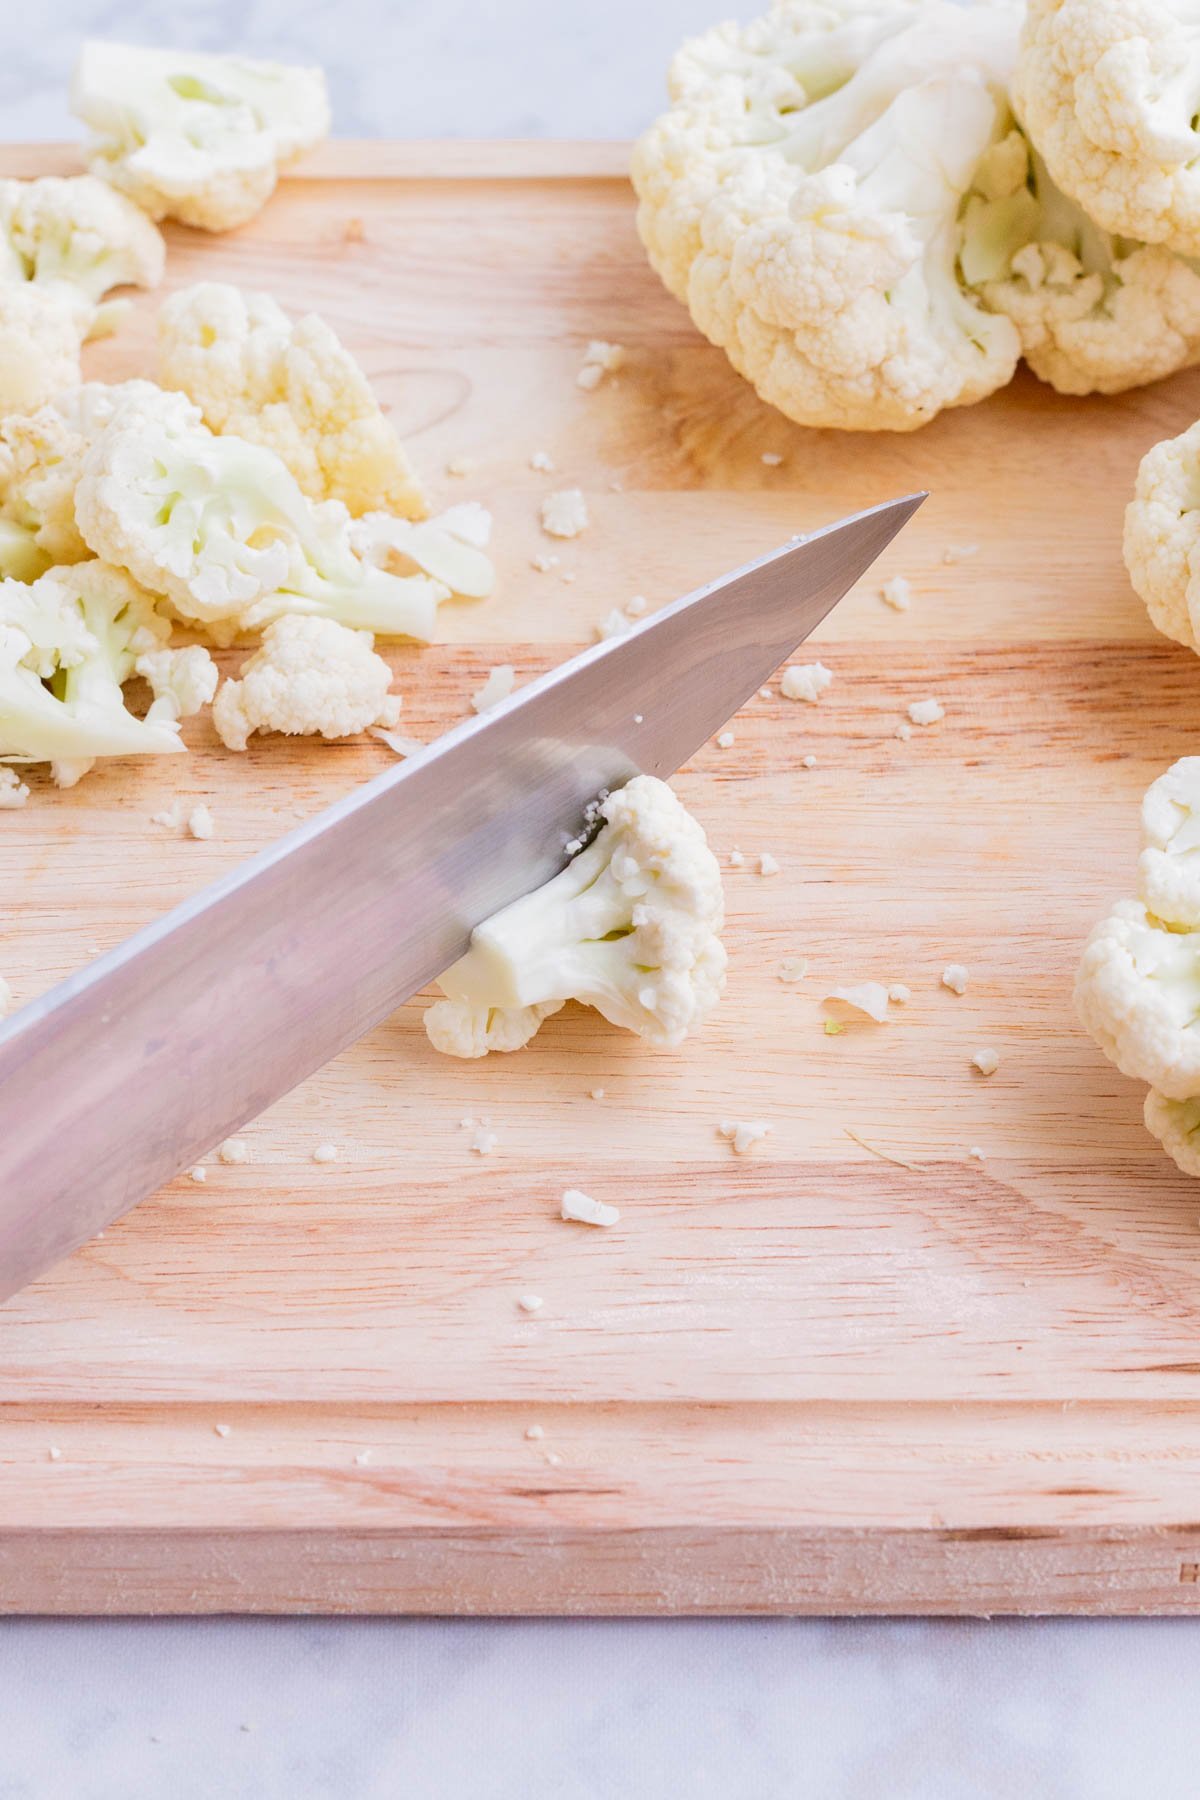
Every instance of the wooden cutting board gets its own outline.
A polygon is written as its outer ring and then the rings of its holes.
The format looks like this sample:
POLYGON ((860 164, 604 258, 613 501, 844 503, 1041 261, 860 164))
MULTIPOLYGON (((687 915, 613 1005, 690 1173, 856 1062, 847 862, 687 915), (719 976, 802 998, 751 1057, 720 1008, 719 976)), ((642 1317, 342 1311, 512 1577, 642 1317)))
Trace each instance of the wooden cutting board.
MULTIPOLYGON (((394 652, 409 733, 426 739, 456 721, 490 666, 511 660, 522 680, 568 656, 610 608, 641 592, 654 606, 807 527, 923 484, 934 496, 877 573, 912 580, 912 610, 890 611, 869 578, 818 635, 835 684, 817 708, 761 697, 678 780, 724 859, 736 845, 750 860, 728 874, 729 996, 704 1034, 671 1057, 570 1008, 522 1055, 460 1065, 432 1053, 416 1002, 246 1131, 252 1161, 177 1182, 0 1311, 0 1606, 12 1612, 1192 1611, 1200 1594, 1200 1186, 1179 1177, 1140 1127, 1140 1098, 1074 1026, 1069 989, 1082 935, 1133 876, 1139 796, 1156 773, 1198 744, 1200 664, 1153 634, 1120 565, 1120 518, 1141 452, 1200 413, 1200 375, 1110 401, 1069 402, 1023 376, 1003 395, 904 439, 799 430, 756 400, 659 286, 641 256, 619 146, 332 145, 233 238, 171 232, 169 286, 212 277, 270 289, 288 309, 319 308, 361 357, 441 502, 477 495, 494 509, 501 590, 491 603, 446 608, 443 644, 394 652), (823 1034, 822 994, 866 977, 912 987, 894 1022, 823 1034), (578 542, 553 547, 537 526, 543 493, 578 483, 594 521, 578 542), (628 370, 589 395, 574 378, 590 337, 626 344, 628 370), (620 1203, 620 1226, 599 1232, 559 1221, 564 1185, 620 1203), (724 1117, 769 1121, 767 1142, 739 1159, 715 1131, 724 1117), (896 737, 909 701, 942 701, 945 722, 896 737), (491 1120, 497 1151, 473 1155, 463 1118, 491 1120), (939 985, 950 961, 971 970, 962 998, 939 985), (1003 1058, 988 1081, 969 1062, 985 1045, 1003 1058), (785 956, 810 959, 804 982, 779 980, 785 956), (556 547, 561 567, 535 573, 530 559, 556 547)), ((25 1001, 388 763, 382 745, 261 743, 234 757, 198 725, 187 762, 109 768, 0 820, 0 969, 25 1001), (216 835, 200 843, 150 823, 177 796, 212 806, 216 835)), ((150 373, 154 301, 144 296, 118 339, 89 353, 94 375, 150 373)), ((71 152, 7 149, 7 173, 72 169, 71 152)))

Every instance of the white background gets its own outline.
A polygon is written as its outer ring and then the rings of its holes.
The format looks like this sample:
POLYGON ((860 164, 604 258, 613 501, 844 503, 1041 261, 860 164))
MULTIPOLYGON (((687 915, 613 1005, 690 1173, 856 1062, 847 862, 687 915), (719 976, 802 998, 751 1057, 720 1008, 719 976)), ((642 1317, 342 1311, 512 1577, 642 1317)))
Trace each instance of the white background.
MULTIPOLYGON (((1200 1641, 1191 1622, 532 1622, 225 1621, 12 1621, 0 1625, 0 1800, 325 1800, 590 1800, 596 1796, 795 1800, 1169 1800, 1198 1793, 1195 1717, 1200 1641)), ((329 70, 339 135, 632 135, 659 106, 664 64, 677 39, 737 8, 708 0, 228 0, 166 6, 159 0, 58 0, 32 7, 0 4, 0 133, 11 139, 74 136, 64 97, 77 39, 86 32, 319 61, 329 70)))

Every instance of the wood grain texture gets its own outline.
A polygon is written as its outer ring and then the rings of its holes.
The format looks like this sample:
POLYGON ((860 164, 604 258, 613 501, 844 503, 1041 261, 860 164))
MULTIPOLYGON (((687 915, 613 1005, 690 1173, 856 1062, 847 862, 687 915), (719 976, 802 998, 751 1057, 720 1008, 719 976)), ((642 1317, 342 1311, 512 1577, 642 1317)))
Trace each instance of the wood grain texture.
MULTIPOLYGON (((393 653, 410 733, 426 739, 459 718, 488 667, 511 660, 522 680, 568 655, 612 606, 642 592, 654 606, 800 529, 921 484, 933 497, 878 572, 829 619, 815 648, 837 679, 819 708, 759 698, 678 781, 719 851, 773 852, 782 873, 728 872, 730 992, 709 1028, 677 1056, 662 1056, 570 1008, 522 1056, 455 1065, 430 1051, 415 1002, 249 1129, 252 1162, 175 1183, 0 1312, 0 1609, 52 1611, 1192 1611, 1200 1604, 1200 1191, 1173 1171, 1140 1126, 1140 1100, 1073 1025, 1069 990, 1081 936, 1133 874, 1137 799, 1154 774, 1195 746, 1200 666, 1153 634, 1120 565, 1120 518, 1142 450, 1200 412, 1200 376, 1109 401, 1066 402, 1024 376, 1004 395, 901 440, 803 432, 760 404, 645 268, 614 146, 331 146, 291 180, 256 224, 226 239, 173 230, 168 285, 228 278, 324 313, 364 361, 440 501, 478 495, 495 510, 501 590, 491 603, 447 609, 443 644, 393 653), (865 977, 909 984, 914 998, 892 1023, 823 1035, 822 993, 865 977), (594 521, 577 543, 550 546, 536 519, 546 490, 580 484, 594 521), (629 346, 628 370, 592 395, 574 385, 583 345, 597 335, 629 346), (556 1217, 565 1184, 620 1203, 620 1226, 592 1233, 556 1217), (723 1117, 766 1119, 773 1134, 738 1160, 714 1129, 723 1117), (896 738, 908 702, 934 694, 945 722, 896 738), (494 1156, 473 1156, 460 1120, 486 1115, 500 1137, 494 1156), (914 583, 910 613, 881 605, 878 581, 898 572, 914 583), (949 960, 972 971, 961 999, 938 982, 949 960), (1003 1058, 989 1081, 969 1061, 984 1044, 1003 1058), (788 955, 810 959, 803 983, 777 979, 788 955), (455 455, 478 459, 469 481, 443 473, 455 455), (323 1140, 340 1145, 338 1164, 310 1162, 323 1140), (530 559, 551 547, 561 568, 536 574, 530 559), (537 449, 555 457, 553 477, 529 470, 537 449)), ((197 724, 185 766, 109 768, 2 819, 0 968, 23 1001, 387 763, 382 745, 257 743, 239 759, 197 724), (177 795, 212 806, 217 835, 200 844, 149 823, 177 795)), ((156 301, 142 296, 120 337, 87 353, 96 376, 147 370, 156 301)), ((6 150, 7 172, 72 167, 73 151, 6 150)))

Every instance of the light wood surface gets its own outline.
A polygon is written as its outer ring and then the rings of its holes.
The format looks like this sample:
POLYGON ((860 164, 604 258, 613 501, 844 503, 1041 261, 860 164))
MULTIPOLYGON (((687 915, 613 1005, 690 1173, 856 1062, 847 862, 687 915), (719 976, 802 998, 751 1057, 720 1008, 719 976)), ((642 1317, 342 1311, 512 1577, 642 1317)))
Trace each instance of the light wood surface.
MULTIPOLYGON (((0 1312, 0 1607, 13 1611, 1187 1611, 1200 1605, 1200 1188, 1176 1175, 1140 1126, 1140 1099, 1074 1026, 1069 989, 1081 936, 1133 874, 1139 796, 1154 774, 1196 745, 1200 665, 1153 634, 1120 565, 1120 516, 1142 450, 1200 413, 1200 376, 1110 401, 1066 402, 1023 376, 1006 394, 901 440, 803 432, 758 403, 647 270, 614 146, 333 146, 290 180, 256 224, 227 239, 172 231, 168 283, 228 278, 324 313, 362 358, 440 500, 479 496, 494 509, 501 591, 490 604, 446 609, 446 642, 394 653, 409 733, 425 739, 459 718, 489 666, 511 660, 522 679, 562 659, 635 592, 658 604, 801 529, 921 484, 934 496, 878 572, 912 580, 912 611, 889 611, 872 577, 831 618, 813 646, 837 679, 819 708, 758 699, 678 782, 719 851, 772 852, 781 874, 728 871, 730 991, 712 1024, 678 1056, 664 1056, 570 1008, 522 1055, 458 1065, 431 1052, 414 1003, 248 1130, 252 1162, 174 1184, 0 1312), (866 977, 909 984, 914 998, 892 1023, 823 1034, 822 993, 866 977), (577 543, 551 546, 537 527, 542 494, 580 484, 594 521, 577 543), (629 347, 628 370, 590 396, 574 384, 584 345, 598 335, 629 347), (620 1226, 593 1232, 556 1217, 566 1184, 620 1203, 620 1226), (767 1120, 772 1136, 740 1160, 715 1133, 721 1117, 767 1120), (933 695, 947 708, 943 724, 896 738, 908 702, 933 695), (460 1120, 485 1115, 500 1137, 494 1156, 473 1156, 460 1120), (775 973, 785 955, 808 957, 809 979, 787 986, 775 973), (949 961, 971 969, 961 999, 938 984, 949 961), (969 1065, 983 1045, 1003 1058, 990 1081, 969 1065), (574 581, 529 566, 550 547, 574 581), (459 454, 479 462, 468 480, 443 473, 459 454), (557 461, 550 478, 527 467, 539 448, 557 461), (342 1151, 332 1167, 310 1161, 326 1139, 342 1151)), ((387 763, 382 745, 256 743, 244 758, 220 752, 201 723, 187 763, 107 769, 0 819, 0 969, 23 1001, 387 763), (149 823, 177 795, 212 806, 216 836, 197 843, 149 823)), ((96 376, 148 371, 155 300, 144 297, 119 338, 88 353, 96 376)), ((8 149, 8 172, 72 167, 73 152, 8 149)))

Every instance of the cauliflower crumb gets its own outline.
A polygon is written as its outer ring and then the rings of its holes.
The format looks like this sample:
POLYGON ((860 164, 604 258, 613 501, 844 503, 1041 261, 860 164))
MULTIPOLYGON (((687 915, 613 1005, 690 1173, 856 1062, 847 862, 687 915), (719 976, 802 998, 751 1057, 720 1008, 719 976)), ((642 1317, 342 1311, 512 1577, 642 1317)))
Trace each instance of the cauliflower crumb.
POLYGON ((910 740, 912 736, 912 725, 906 720, 898 724, 895 731, 895 737, 900 740, 906 742, 910 740))
POLYGON ((759 858, 759 873, 763 876, 772 876, 780 872, 781 866, 775 857, 769 853, 762 853, 759 858))
POLYGON ((576 572, 573 570, 564 569, 561 575, 561 579, 564 583, 569 584, 573 583, 576 579, 576 572))
POLYGON ((934 698, 927 699, 910 703, 908 707, 908 716, 913 725, 926 726, 941 721, 945 716, 945 708, 934 698))
POLYGON ((207 805, 200 803, 191 810, 187 820, 188 830, 192 838, 198 840, 205 840, 213 838, 215 827, 213 817, 207 805))
POLYGON ((724 731, 719 734, 716 740, 717 746, 722 749, 728 749, 733 747, 735 743, 735 734, 731 731, 724 731))
POLYGON ((63 1453, 60 1447, 52 1445, 48 1449, 48 1458, 52 1461, 57 1461, 61 1459, 63 1453))
POLYGON ((824 1001, 838 1001, 871 1018, 877 1022, 886 1021, 890 993, 881 983, 868 981, 860 984, 841 986, 829 991, 824 997, 824 1001))
POLYGON ((535 450, 529 458, 529 466, 533 471, 541 473, 554 473, 555 465, 548 452, 544 450, 535 450))
POLYGON ((598 1201, 577 1189, 569 1188, 563 1192, 561 1200, 561 1216, 563 1220, 605 1227, 615 1224, 620 1218, 619 1209, 602 1201, 598 1201))
POLYGON ((765 699, 771 699, 771 690, 769 686, 762 686, 758 691, 759 697, 765 699))
POLYGON ((745 862, 745 855, 736 849, 733 849, 729 854, 729 858, 730 866, 734 868, 740 868, 744 866, 745 862))
POLYGON ((445 466, 447 475, 457 478, 464 478, 474 473, 478 466, 478 460, 467 455, 458 455, 448 460, 445 466))
POLYGON ((963 995, 968 987, 969 973, 964 965, 954 963, 946 966, 941 977, 941 984, 959 996, 963 995))
POLYGON ((821 662, 805 665, 793 665, 785 670, 780 685, 780 692, 786 698, 816 704, 832 682, 834 674, 821 662))
POLYGON ((560 565, 561 559, 553 553, 540 553, 531 559, 531 565, 535 571, 544 573, 549 572, 560 565))
POLYGON ((231 1434, 231 1427, 226 1423, 216 1423, 213 1428, 215 1435, 221 1438, 228 1438, 231 1434))
POLYGON ((518 1297, 517 1304, 522 1311, 532 1314, 540 1310, 544 1304, 544 1297, 529 1292, 518 1297))
POLYGON ((15 770, 6 765, 0 765, 0 810, 14 810, 24 807, 29 797, 30 791, 27 785, 23 783, 15 770))
POLYGON ((985 1160, 986 1154, 984 1150, 978 1146, 971 1146, 968 1151, 968 1156, 973 1159, 981 1161, 985 1160))
POLYGON ((780 980, 786 982, 793 982, 802 980, 806 977, 808 970, 808 962, 806 958, 792 957, 784 959, 778 967, 777 974, 780 980))
POLYGON ((190 1180, 198 1184, 204 1184, 207 1180, 207 1168, 203 1165, 195 1165, 187 1171, 190 1180))
POLYGON ((629 632, 632 623, 620 609, 614 608, 596 625, 596 637, 601 641, 621 636, 629 632))
POLYGON ((893 1003, 901 1005, 907 1004, 911 999, 911 989, 903 983, 895 983, 888 986, 888 999, 893 1003))
POLYGON ((601 340, 594 340, 587 345, 582 366, 577 375, 577 385, 586 390, 591 391, 597 388, 606 375, 616 373, 623 365, 626 359, 626 353, 623 346, 601 340))
POLYGON ((482 687, 471 696, 471 706, 476 713, 484 713, 509 697, 514 690, 515 680, 513 665, 500 665, 490 671, 482 687))
POLYGON ((481 1121, 473 1126, 469 1146, 471 1151, 480 1155, 489 1155, 496 1149, 500 1140, 497 1133, 488 1128, 485 1121, 481 1121))
POLYGON ((979 553, 980 546, 976 543, 947 547, 943 554, 943 564, 948 565, 953 565, 969 559, 979 553))
POLYGON ((152 814, 150 822, 166 829, 177 830, 183 823, 184 816, 181 802, 175 801, 170 809, 160 811, 152 814))
POLYGON ((771 468, 776 468, 782 465, 784 458, 781 453, 769 451, 762 453, 760 460, 764 466, 771 468))
POLYGON ((384 743, 399 757, 411 757, 416 755, 427 747, 420 741, 384 727, 371 727, 371 735, 384 743))
POLYGON ((717 1129, 720 1136, 731 1142, 734 1153, 740 1156, 750 1151, 754 1144, 762 1140, 771 1132, 772 1128, 769 1124, 760 1121, 746 1122, 724 1120, 719 1123, 717 1129))
POLYGON ((647 608, 648 603, 645 597, 640 595, 634 595, 626 604, 624 609, 628 617, 635 618, 644 614, 647 608))
POLYGON ((810 770, 816 766, 817 762, 816 756, 812 753, 808 753, 801 758, 801 765, 805 770, 810 770))
POLYGON ((578 536, 589 525, 589 516, 584 493, 578 488, 555 491, 545 498, 540 509, 541 527, 547 534, 557 538, 568 539, 578 536))
POLYGON ((982 1075, 987 1076, 994 1074, 1000 1065, 1000 1058, 997 1052, 991 1048, 984 1048, 974 1053, 971 1059, 972 1064, 982 1075))
POLYGON ((221 1162, 228 1165, 246 1164, 249 1160, 249 1148, 244 1139, 234 1137, 226 1140, 220 1147, 218 1154, 221 1162))
POLYGON ((604 1100, 606 1091, 603 1087, 598 1087, 590 1090, 590 1098, 596 1101, 604 1100))
POLYGON ((526 1440, 535 1442, 543 1440, 545 1436, 544 1427, 538 1424, 534 1424, 527 1427, 524 1434, 526 1440))
POLYGON ((827 1019, 824 1023, 824 1034, 829 1037, 841 1035, 845 1032, 846 1027, 844 1022, 827 1019))
POLYGON ((880 597, 888 606, 898 611, 909 610, 912 595, 911 584, 903 575, 897 575, 885 582, 880 589, 880 597))
POLYGON ((317 1164, 332 1164, 338 1160, 339 1152, 337 1146, 332 1143, 326 1142, 317 1146, 312 1153, 311 1160, 317 1164))

